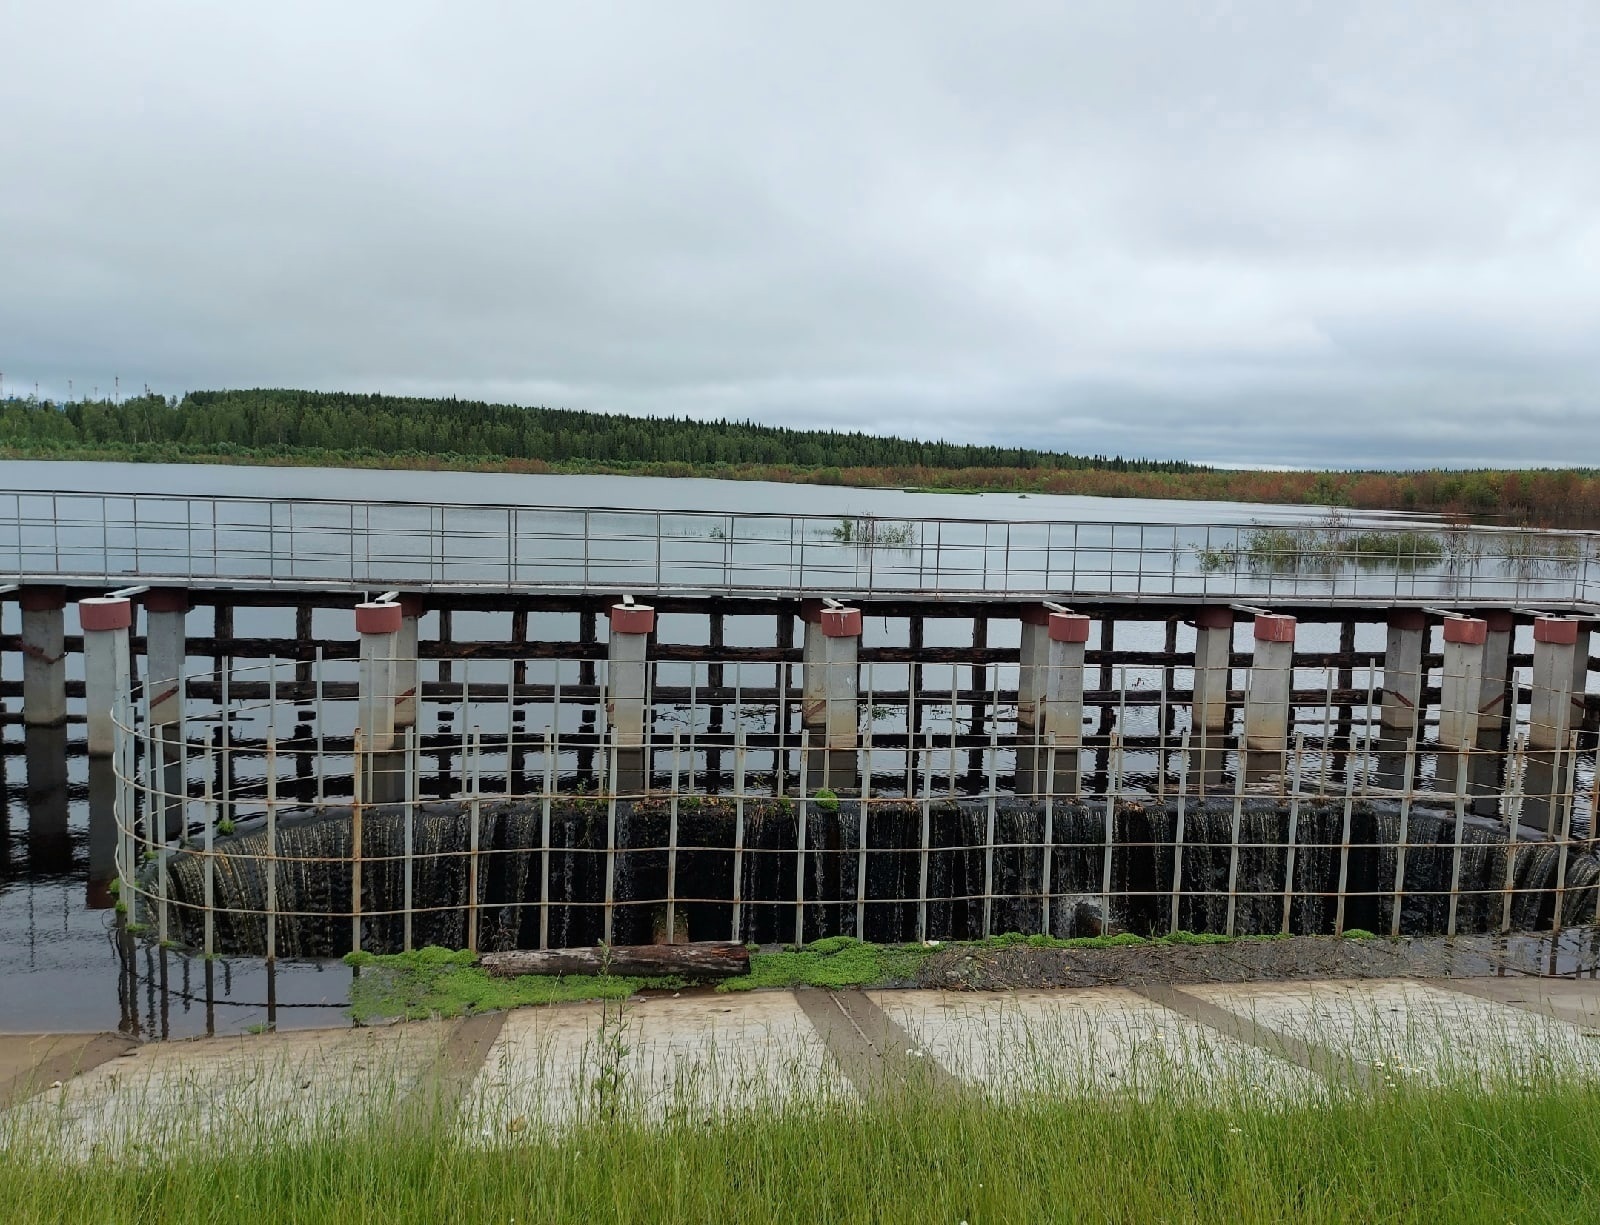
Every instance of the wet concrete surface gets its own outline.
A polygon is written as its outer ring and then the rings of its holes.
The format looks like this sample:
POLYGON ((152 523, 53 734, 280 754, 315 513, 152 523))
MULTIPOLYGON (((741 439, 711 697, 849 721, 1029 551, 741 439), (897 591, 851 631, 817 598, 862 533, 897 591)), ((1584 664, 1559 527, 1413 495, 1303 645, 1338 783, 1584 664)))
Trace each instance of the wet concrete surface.
POLYGON ((1199 983, 1236 983, 1333 979, 1455 978, 1544 976, 1594 979, 1600 972, 1600 937, 1593 928, 1581 928, 1554 935, 1377 938, 1291 937, 1243 940, 1217 944, 1147 944, 1105 948, 1061 948, 950 946, 939 950, 925 962, 913 985, 918 987, 980 991, 1199 983))
POLYGON ((245 1135, 251 1144, 301 1140, 314 1129, 374 1123, 415 1128, 440 1119, 470 1144, 497 1145, 555 1135, 578 1123, 616 1115, 651 1123, 783 1110, 897 1091, 919 1077, 938 1093, 1190 1095, 1239 1105, 1304 1099, 1338 1085, 1366 1090, 1466 1076, 1531 1083, 1556 1078, 1600 1078, 1600 981, 1522 976, 1216 982, 984 992, 936 990, 826 991, 809 988, 533 1008, 463 1019, 136 1045, 114 1036, 19 1035, 0 1039, 0 1146, 44 1143, 69 1158, 119 1152, 142 1158, 245 1135))

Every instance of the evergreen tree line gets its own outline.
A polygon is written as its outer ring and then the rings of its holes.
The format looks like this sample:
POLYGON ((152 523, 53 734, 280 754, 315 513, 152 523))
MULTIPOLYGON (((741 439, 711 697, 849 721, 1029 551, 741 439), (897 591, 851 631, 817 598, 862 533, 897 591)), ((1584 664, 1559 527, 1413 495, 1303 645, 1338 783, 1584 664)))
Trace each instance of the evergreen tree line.
POLYGON ((287 451, 438 456, 605 464, 784 465, 796 468, 1015 469, 1026 471, 1204 472, 1190 463, 1062 453, 1022 447, 985 446, 761 425, 748 422, 617 416, 565 409, 535 408, 461 400, 273 389, 192 392, 179 399, 156 395, 63 403, 20 398, 0 402, 0 445, 100 448, 163 445, 199 452, 221 449, 282 453, 287 451))

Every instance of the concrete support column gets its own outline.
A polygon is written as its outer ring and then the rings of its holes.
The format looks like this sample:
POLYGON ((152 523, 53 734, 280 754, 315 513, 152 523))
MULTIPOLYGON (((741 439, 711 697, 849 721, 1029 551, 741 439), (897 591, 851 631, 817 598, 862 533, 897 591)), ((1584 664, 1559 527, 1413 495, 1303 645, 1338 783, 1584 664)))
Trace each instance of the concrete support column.
POLYGON ((1476 751, 1479 713, 1483 684, 1483 665, 1488 626, 1484 620, 1465 617, 1447 617, 1443 623, 1443 657, 1439 730, 1440 748, 1435 765, 1435 789, 1452 794, 1465 785, 1470 787, 1471 757, 1467 758, 1465 779, 1462 775, 1460 750, 1476 751))
POLYGON ((1247 780, 1256 780, 1284 773, 1289 737, 1289 714, 1293 672, 1292 663, 1296 628, 1296 618, 1287 615, 1259 614, 1254 621, 1254 653, 1245 706, 1245 767, 1247 780))
POLYGON ((1190 743, 1194 772, 1206 789, 1220 782, 1229 725, 1228 695, 1231 682, 1231 657, 1234 629, 1234 613, 1230 607, 1204 606, 1197 610, 1194 620, 1196 629, 1190 743))
POLYGON ((1569 759, 1566 751, 1573 726, 1572 698, 1580 624, 1572 618, 1542 617, 1535 619, 1532 687, 1522 823, 1535 829, 1558 835, 1563 811, 1570 801, 1569 759))
POLYGON ((126 598, 96 597, 80 600, 78 607, 84 642, 84 654, 88 752, 91 757, 110 757, 115 750, 116 736, 114 718, 119 699, 129 695, 131 686, 131 665, 128 634, 132 623, 132 603, 126 598))
POLYGON ((1084 661, 1090 626, 1089 616, 1073 613, 1051 613, 1046 630, 1046 663, 1043 669, 1043 684, 1039 707, 1039 748, 1036 777, 1047 778, 1051 793, 1057 797, 1077 795, 1079 788, 1079 766, 1083 721, 1084 661), (1054 775, 1049 777, 1049 744, 1053 737, 1055 748, 1054 775))
POLYGON ((25 725, 31 727, 51 727, 64 725, 66 717, 64 629, 65 589, 60 586, 23 587, 18 594, 21 611, 21 638, 23 657, 23 717, 25 725))
POLYGON ((861 610, 830 606, 819 600, 802 601, 801 615, 805 623, 802 669, 802 725, 810 735, 812 753, 806 764, 808 789, 825 788, 844 794, 855 790, 858 784, 859 707, 858 648, 862 628, 861 610))
POLYGON ((425 610, 421 597, 403 593, 398 600, 401 610, 401 623, 396 644, 396 700, 394 721, 397 732, 416 725, 418 709, 418 659, 419 621, 425 610))
POLYGON ((165 834, 170 839, 181 835, 185 818, 183 757, 185 697, 185 674, 187 654, 186 617, 191 605, 187 590, 157 587, 143 597, 146 614, 146 684, 149 697, 150 735, 160 741, 162 758, 160 790, 165 798, 165 834))
MULTIPOLYGON (((813 794, 825 788, 843 797, 859 791, 859 642, 863 628, 860 609, 824 605, 815 611, 816 622, 808 621, 803 662, 804 721, 811 747, 804 764, 806 789, 813 794)), ((823 905, 817 914, 815 936, 839 934, 843 908, 835 904, 843 897, 843 813, 838 805, 812 804, 808 806, 807 845, 816 852, 816 897, 823 905)))
POLYGON ((619 792, 637 792, 645 789, 648 716, 648 641, 655 628, 655 611, 651 606, 620 602, 609 609, 610 627, 606 681, 606 711, 612 742, 616 747, 616 771, 612 786, 619 792))
POLYGON ((1497 816, 1501 812, 1500 797, 1505 790, 1503 782, 1506 753, 1508 749, 1508 714, 1506 700, 1515 617, 1509 610, 1498 610, 1485 613, 1486 633, 1476 735, 1477 752, 1470 762, 1471 791, 1474 795, 1473 810, 1480 815, 1497 816))
POLYGON ((806 721, 812 726, 814 757, 808 765, 808 787, 827 788, 842 794, 858 789, 859 705, 859 642, 862 632, 862 614, 858 608, 823 608, 818 622, 820 651, 805 660, 806 689, 812 690, 815 683, 820 689, 822 708, 806 721))
POLYGON ((1407 749, 1418 733, 1422 710, 1425 675, 1423 659, 1427 642, 1427 617, 1420 609, 1396 609, 1389 615, 1383 678, 1378 750, 1378 777, 1382 785, 1397 789, 1404 785, 1407 749))
POLYGON ((1591 643, 1590 622, 1579 620, 1574 645, 1574 666, 1571 696, 1570 729, 1582 731, 1591 726, 1589 722, 1586 701, 1588 684, 1591 643))
POLYGON ((359 636, 358 723, 363 754, 360 766, 362 784, 360 800, 369 803, 392 803, 404 798, 404 754, 395 750, 396 664, 398 638, 402 619, 400 604, 390 602, 361 603, 355 607, 356 630, 359 636))
POLYGON ((825 719, 826 704, 825 700, 824 671, 820 664, 826 654, 825 639, 821 625, 821 616, 825 606, 821 600, 807 599, 801 601, 800 614, 803 624, 802 671, 801 682, 802 692, 801 715, 803 728, 814 733, 813 741, 819 736, 825 719))
POLYGON ((1052 613, 1041 604, 1025 608, 1021 617, 1017 719, 1020 733, 1028 740, 1032 740, 1039 724, 1038 714, 1043 693, 1045 671, 1049 661, 1049 624, 1052 613))

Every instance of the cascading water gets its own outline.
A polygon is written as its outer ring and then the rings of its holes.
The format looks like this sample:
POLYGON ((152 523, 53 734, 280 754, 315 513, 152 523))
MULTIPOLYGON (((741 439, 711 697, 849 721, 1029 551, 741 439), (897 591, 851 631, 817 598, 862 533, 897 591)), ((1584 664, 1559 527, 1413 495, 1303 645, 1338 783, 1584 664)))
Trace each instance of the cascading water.
MULTIPOLYGON (((562 796, 549 805, 549 847, 542 842, 546 816, 540 802, 481 802, 476 813, 478 854, 471 854, 473 810, 468 802, 420 804, 411 818, 411 943, 465 947, 475 886, 478 949, 536 947, 542 908, 550 946, 594 945, 606 931, 608 829, 613 829, 611 940, 622 945, 667 940, 667 902, 673 900, 672 938, 783 942, 814 938, 843 933, 879 941, 976 938, 986 931, 1078 936, 1114 929, 1155 936, 1173 930, 1225 932, 1255 934, 1283 931, 1291 822, 1295 833, 1287 930, 1310 935, 1350 928, 1392 931, 1398 892, 1402 934, 1443 934, 1449 925, 1459 832, 1453 811, 1379 801, 1324 799, 1232 799, 1091 801, 1052 806, 1013 801, 875 801, 868 806, 866 869, 861 891, 861 802, 751 799, 740 809, 724 797, 616 802, 592 798, 562 796), (1396 882, 1402 818, 1407 842, 1402 879, 1396 882), (805 813, 805 854, 798 854, 801 810, 805 813), (1044 906, 1047 858, 1051 904, 1044 906)), ((276 833, 276 952, 283 956, 335 956, 351 948, 353 821, 349 808, 279 814, 276 833)), ((1517 843, 1511 868, 1510 926, 1527 931, 1552 925, 1560 887, 1563 926, 1595 919, 1600 860, 1544 841, 1517 843)), ((405 944, 406 813, 400 806, 378 806, 361 811, 361 946, 370 951, 396 951, 405 944)), ((214 942, 222 952, 265 953, 267 833, 258 825, 215 840, 214 942)), ((1460 821, 1454 924, 1459 933, 1497 930, 1503 921, 1508 871, 1503 825, 1471 816, 1460 821)), ((198 946, 204 935, 205 857, 181 850, 164 862, 171 922, 180 940, 198 946)), ((153 864, 145 872, 144 893, 158 894, 153 864)))

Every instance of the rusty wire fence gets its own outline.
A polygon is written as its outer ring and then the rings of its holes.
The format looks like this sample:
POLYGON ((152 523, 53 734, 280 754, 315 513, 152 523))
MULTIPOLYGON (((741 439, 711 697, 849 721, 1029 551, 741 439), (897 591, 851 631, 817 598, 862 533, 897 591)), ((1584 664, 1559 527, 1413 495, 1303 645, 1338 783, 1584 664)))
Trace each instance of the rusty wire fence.
POLYGON ((116 710, 118 904, 150 935, 213 952, 312 957, 438 945, 476 949, 716 939, 799 943, 837 934, 890 942, 974 939, 1014 932, 1049 936, 1315 933, 1444 934, 1557 928, 1594 919, 1600 872, 1593 845, 1595 750, 1576 732, 1555 749, 1531 748, 1526 704, 1514 704, 1503 747, 1449 749, 1430 740, 1428 723, 1401 740, 1383 727, 1370 675, 1364 697, 1297 671, 1288 736, 1279 744, 1251 744, 1191 727, 1186 691, 1144 690, 1122 669, 1116 702, 1088 708, 1079 734, 1040 735, 1024 723, 997 667, 989 690, 911 684, 908 665, 862 665, 857 736, 847 745, 804 723, 792 665, 681 663, 652 683, 642 737, 612 734, 603 661, 458 662, 459 680, 431 686, 413 724, 374 744, 354 725, 353 662, 318 662, 310 686, 291 661, 225 670, 218 709, 157 726, 139 695, 116 710))

